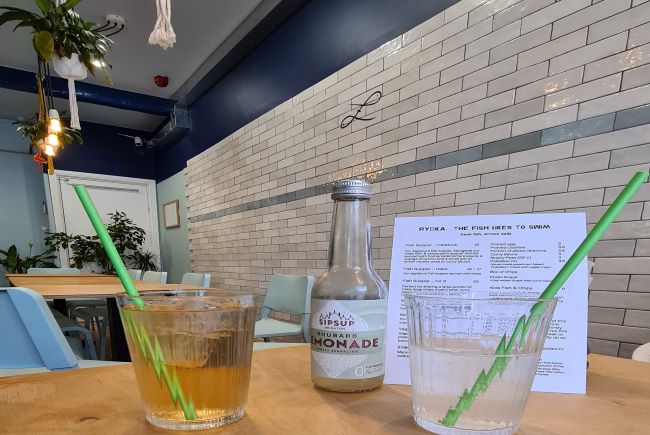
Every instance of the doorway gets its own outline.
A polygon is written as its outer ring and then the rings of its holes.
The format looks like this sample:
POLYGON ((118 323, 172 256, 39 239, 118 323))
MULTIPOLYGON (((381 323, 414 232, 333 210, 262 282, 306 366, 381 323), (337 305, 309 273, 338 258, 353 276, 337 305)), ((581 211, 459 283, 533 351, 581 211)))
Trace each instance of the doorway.
MULTIPOLYGON (((160 264, 160 253, 157 210, 156 187, 154 180, 123 177, 57 170, 54 175, 47 177, 51 199, 51 207, 53 219, 51 231, 73 234, 94 235, 94 230, 74 190, 74 186, 78 184, 85 185, 98 211, 104 222, 108 222, 108 214, 117 211, 123 212, 138 226, 144 229, 147 234, 142 248, 155 254, 160 264)), ((66 250, 59 250, 61 267, 70 267, 70 253, 66 250)))

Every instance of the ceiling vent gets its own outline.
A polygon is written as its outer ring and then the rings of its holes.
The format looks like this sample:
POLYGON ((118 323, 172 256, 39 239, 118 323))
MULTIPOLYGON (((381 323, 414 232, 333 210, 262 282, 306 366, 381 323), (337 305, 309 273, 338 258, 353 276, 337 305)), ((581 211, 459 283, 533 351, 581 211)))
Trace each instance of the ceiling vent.
POLYGON ((187 134, 190 128, 190 123, 189 112, 186 106, 178 103, 175 104, 171 113, 169 121, 161 128, 156 133, 151 140, 155 144, 155 148, 159 150, 177 142, 187 134))

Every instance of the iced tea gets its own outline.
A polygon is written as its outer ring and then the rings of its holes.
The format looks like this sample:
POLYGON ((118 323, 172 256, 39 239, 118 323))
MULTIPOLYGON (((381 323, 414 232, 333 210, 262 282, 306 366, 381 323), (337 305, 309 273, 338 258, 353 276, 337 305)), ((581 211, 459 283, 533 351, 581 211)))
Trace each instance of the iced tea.
POLYGON ((136 376, 144 406, 147 420, 154 425, 171 429, 204 429, 223 425, 243 417, 248 393, 254 323, 256 313, 253 295, 225 295, 221 292, 191 291, 175 291, 171 292, 145 292, 141 298, 145 307, 138 307, 133 298, 120 297, 121 313, 136 376))

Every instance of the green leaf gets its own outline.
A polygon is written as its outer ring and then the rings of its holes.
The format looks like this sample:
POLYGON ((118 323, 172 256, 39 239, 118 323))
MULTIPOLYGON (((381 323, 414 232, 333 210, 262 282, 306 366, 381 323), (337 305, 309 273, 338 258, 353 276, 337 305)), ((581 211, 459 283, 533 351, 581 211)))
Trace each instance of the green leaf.
POLYGON ((49 0, 35 0, 35 2, 38 7, 43 13, 45 15, 49 14, 51 4, 49 0))
POLYGON ((63 7, 61 8, 68 10, 69 10, 75 7, 81 0, 68 0, 60 6, 63 7))
POLYGON ((8 11, 19 12, 24 13, 26 17, 33 18, 43 18, 38 15, 34 13, 27 10, 22 9, 14 7, 5 6, 1 6, 3 7, 0 7, 0 10, 4 10, 8 11))
POLYGON ((0 26, 7 22, 14 21, 28 22, 32 18, 27 14, 20 11, 9 11, 0 15, 0 26))
POLYGON ((34 47, 38 54, 41 59, 48 61, 51 57, 54 51, 54 40, 53 36, 50 32, 46 31, 40 31, 35 34, 33 40, 34 47))
POLYGON ((18 28, 25 27, 33 27, 32 24, 28 21, 21 21, 14 27, 13 31, 15 32, 18 28))

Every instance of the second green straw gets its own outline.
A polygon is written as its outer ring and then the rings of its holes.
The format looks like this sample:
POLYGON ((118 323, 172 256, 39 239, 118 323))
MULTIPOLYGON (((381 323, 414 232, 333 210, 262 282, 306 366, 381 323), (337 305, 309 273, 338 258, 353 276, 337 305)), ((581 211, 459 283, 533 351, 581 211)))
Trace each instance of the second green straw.
MULTIPOLYGON (((648 178, 650 174, 643 172, 637 172, 606 211, 594 227, 541 294, 539 299, 547 299, 555 297, 564 284, 575 270, 586 257, 608 227, 627 204, 634 194, 648 178)), ((507 366, 509 358, 505 358, 517 340, 525 337, 534 317, 539 316, 543 311, 545 302, 538 302, 531 309, 528 318, 524 316, 518 322, 509 340, 504 335, 495 353, 495 360, 487 373, 482 371, 470 389, 463 392, 454 406, 450 408, 440 422, 444 425, 451 427, 455 425, 462 413, 470 408, 478 395, 485 392, 494 378, 501 375, 507 366)))

